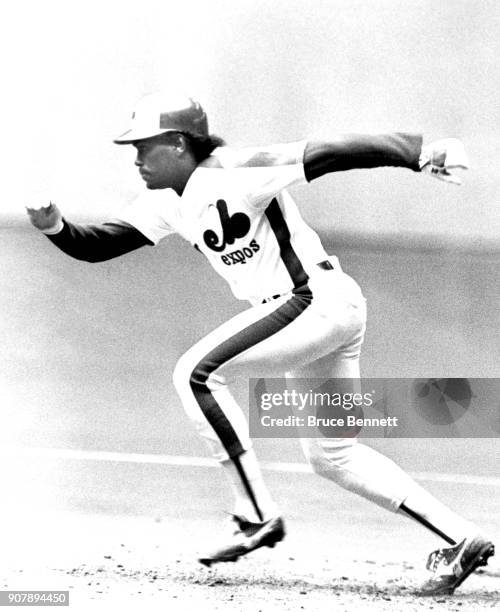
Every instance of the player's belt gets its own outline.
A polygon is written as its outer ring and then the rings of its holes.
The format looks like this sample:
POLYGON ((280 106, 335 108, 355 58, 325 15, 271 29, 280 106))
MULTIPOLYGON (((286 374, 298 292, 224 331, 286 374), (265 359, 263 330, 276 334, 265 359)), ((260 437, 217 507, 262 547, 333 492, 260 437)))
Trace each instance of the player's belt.
MULTIPOLYGON (((325 270, 334 270, 335 268, 329 260, 325 260, 316 264, 320 269, 325 270)), ((277 294, 272 296, 271 296, 262 300, 263 304, 279 298, 286 294, 277 294)))

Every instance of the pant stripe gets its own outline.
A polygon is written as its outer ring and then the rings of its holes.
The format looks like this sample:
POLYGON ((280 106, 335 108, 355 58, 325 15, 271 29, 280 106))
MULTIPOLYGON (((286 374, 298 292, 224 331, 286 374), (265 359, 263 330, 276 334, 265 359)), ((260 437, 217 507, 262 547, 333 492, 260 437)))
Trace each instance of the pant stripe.
POLYGON ((242 465, 239 457, 233 457, 232 460, 236 468, 250 500, 252 504, 256 514, 260 521, 263 521, 264 516, 259 506, 254 492, 250 482, 247 477, 246 473, 242 465))
POLYGON ((267 208, 265 213, 271 228, 275 235, 279 245, 281 258, 293 282, 295 288, 301 287, 308 282, 309 278, 303 267, 301 262, 290 242, 291 237, 290 232, 285 220, 277 199, 275 197, 267 208))
POLYGON ((245 450, 230 422, 217 402, 207 385, 208 377, 225 363, 245 351, 249 349, 283 329, 297 318, 310 305, 312 298, 310 288, 306 285, 295 290, 293 296, 286 302, 268 315, 241 330, 220 344, 203 357, 197 364, 190 375, 190 387, 199 406, 231 458, 239 456, 245 450))
POLYGON ((424 526, 443 539, 451 545, 455 545, 457 542, 451 538, 446 534, 432 524, 423 517, 418 514, 407 507, 406 507, 404 503, 400 505, 400 509, 406 513, 415 520, 424 526))

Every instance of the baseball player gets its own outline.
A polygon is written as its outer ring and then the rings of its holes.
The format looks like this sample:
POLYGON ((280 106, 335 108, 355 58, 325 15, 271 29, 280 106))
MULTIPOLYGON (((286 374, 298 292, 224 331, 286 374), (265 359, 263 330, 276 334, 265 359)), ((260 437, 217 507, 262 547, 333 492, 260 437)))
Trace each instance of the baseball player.
MULTIPOLYGON (((186 411, 227 474, 235 496, 234 534, 199 559, 205 564, 234 560, 260 547, 276 545, 286 535, 283 518, 264 481, 249 437, 247 421, 230 392, 236 378, 288 375, 300 378, 359 379, 359 360, 366 322, 366 302, 357 283, 342 271, 336 257, 327 255, 316 232, 305 223, 286 188, 334 172, 358 168, 393 166, 426 173, 450 183, 461 183, 452 169, 468 167, 462 143, 452 138, 423 145, 421 135, 399 133, 382 135, 343 135, 326 142, 302 142, 264 147, 233 149, 209 133, 206 113, 197 101, 177 95, 159 93, 146 96, 137 104, 128 129, 113 142, 133 145, 137 152, 135 164, 148 189, 122 212, 120 220, 99 225, 76 225, 64 218, 55 204, 27 209, 32 223, 66 254, 89 263, 103 261, 147 245, 154 245, 175 232, 190 242, 228 283, 237 299, 249 301, 251 305, 200 340, 179 359, 173 375, 175 387, 186 411)), ((319 438, 302 440, 304 452, 316 473, 385 508, 412 518, 445 540, 450 546, 431 553, 427 567, 434 572, 421 591, 428 594, 450 593, 494 553, 493 544, 475 527, 431 496, 388 458, 354 439, 319 438)))

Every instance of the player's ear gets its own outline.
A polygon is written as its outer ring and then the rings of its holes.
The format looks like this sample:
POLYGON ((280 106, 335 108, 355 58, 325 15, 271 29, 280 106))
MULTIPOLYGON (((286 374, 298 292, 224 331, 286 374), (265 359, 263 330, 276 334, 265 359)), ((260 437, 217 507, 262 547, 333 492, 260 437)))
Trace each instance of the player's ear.
POLYGON ((179 132, 171 134, 170 142, 173 147, 175 152, 180 156, 184 154, 189 148, 189 142, 187 137, 183 134, 179 132))

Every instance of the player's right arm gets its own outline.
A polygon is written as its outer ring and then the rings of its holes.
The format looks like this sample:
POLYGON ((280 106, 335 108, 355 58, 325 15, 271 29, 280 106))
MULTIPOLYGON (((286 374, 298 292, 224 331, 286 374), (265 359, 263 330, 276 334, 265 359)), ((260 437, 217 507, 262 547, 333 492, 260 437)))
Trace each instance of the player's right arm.
POLYGON ((111 222, 95 225, 80 225, 72 223, 64 219, 58 207, 50 202, 49 206, 36 209, 32 208, 26 209, 32 224, 48 236, 50 241, 67 254, 76 259, 89 262, 100 262, 114 258, 146 245, 153 245, 154 243, 132 225, 123 221, 111 222))
POLYGON ((396 133, 376 135, 348 134, 341 135, 328 141, 318 141, 308 142, 304 156, 304 164, 306 179, 310 181, 328 173, 356 169, 376 168, 384 166, 405 167, 420 172, 419 162, 422 146, 422 135, 396 133))
POLYGON ((304 167, 306 180, 310 181, 328 173, 356 169, 374 168, 386 166, 407 168, 417 172, 422 171, 446 182, 460 184, 462 180, 451 171, 457 168, 467 169, 468 161, 463 145, 458 139, 450 138, 435 141, 424 146, 422 136, 418 134, 401 133, 374 135, 350 134, 341 135, 329 141, 308 142, 304 154, 304 167))

